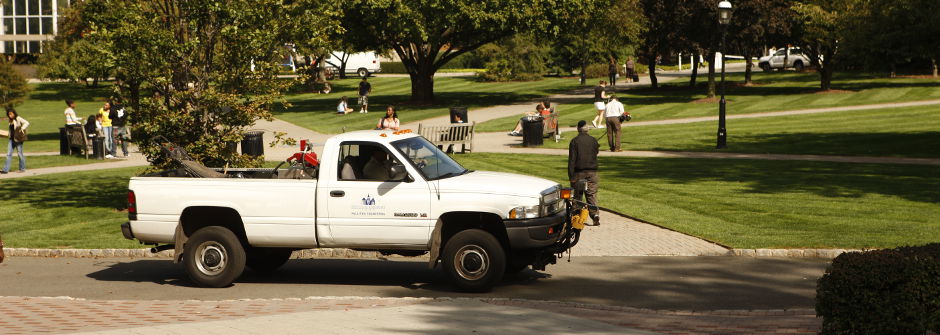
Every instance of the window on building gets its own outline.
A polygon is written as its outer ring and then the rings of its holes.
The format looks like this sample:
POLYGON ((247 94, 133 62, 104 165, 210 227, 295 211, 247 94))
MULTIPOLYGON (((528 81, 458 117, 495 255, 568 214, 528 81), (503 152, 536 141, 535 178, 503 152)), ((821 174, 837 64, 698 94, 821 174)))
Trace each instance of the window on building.
POLYGON ((6 16, 10 16, 13 15, 13 4, 12 0, 2 0, 1 2, 0 0, 0 5, 2 5, 3 9, 2 14, 6 16))
POLYGON ((41 3, 41 7, 40 11, 42 15, 53 15, 53 1, 51 0, 42 0, 41 3))
POLYGON ((15 0, 14 3, 14 11, 16 15, 26 15, 26 0, 15 0))

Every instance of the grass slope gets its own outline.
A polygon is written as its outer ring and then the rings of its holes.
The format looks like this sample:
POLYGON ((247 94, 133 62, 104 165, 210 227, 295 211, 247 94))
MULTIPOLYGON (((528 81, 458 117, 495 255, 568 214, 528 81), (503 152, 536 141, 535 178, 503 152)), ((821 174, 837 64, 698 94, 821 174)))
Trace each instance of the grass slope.
MULTIPOLYGON (((812 162, 601 157, 599 202, 603 206, 692 235, 738 248, 878 248, 940 241, 940 178, 936 167, 812 162)), ((472 169, 517 172, 543 177, 566 184, 566 157, 516 154, 473 154, 455 156, 461 163, 472 169)))

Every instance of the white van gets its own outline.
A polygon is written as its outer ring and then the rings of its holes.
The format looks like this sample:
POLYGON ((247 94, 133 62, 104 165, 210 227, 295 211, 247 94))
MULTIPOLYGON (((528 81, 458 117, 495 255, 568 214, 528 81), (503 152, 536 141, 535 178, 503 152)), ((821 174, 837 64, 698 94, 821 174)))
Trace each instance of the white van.
POLYGON ((347 54, 341 51, 332 51, 326 61, 327 65, 335 72, 338 72, 342 63, 342 59, 346 57, 346 63, 345 72, 348 74, 356 74, 361 77, 366 77, 373 73, 381 72, 381 63, 376 53, 372 51, 359 53, 349 54, 347 58, 347 54))

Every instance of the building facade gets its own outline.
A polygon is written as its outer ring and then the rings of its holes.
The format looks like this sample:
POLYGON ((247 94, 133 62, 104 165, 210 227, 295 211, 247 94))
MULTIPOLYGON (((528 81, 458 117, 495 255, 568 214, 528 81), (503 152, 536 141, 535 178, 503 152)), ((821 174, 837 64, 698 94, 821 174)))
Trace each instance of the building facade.
POLYGON ((78 0, 0 0, 0 53, 7 54, 34 54, 42 52, 43 42, 52 39, 57 32, 58 22, 64 10, 68 7, 70 3, 78 0))

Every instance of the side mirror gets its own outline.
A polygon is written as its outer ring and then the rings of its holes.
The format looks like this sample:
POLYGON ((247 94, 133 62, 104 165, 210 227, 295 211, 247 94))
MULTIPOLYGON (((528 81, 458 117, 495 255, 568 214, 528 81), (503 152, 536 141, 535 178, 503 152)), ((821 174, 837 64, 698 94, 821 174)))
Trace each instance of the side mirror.
POLYGON ((405 169, 404 165, 400 164, 393 164, 390 168, 389 174, 390 180, 395 181, 405 181, 408 176, 407 170, 405 169))

